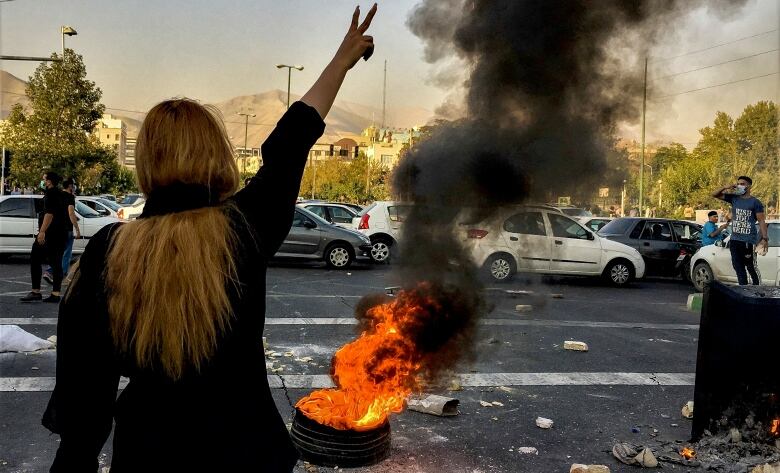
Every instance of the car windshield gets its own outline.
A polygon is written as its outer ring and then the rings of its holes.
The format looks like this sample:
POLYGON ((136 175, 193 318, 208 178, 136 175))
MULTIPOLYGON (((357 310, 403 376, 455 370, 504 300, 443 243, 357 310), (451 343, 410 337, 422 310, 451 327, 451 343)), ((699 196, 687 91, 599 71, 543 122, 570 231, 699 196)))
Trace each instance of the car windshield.
POLYGON ((75 208, 76 212, 81 216, 85 218, 96 218, 102 216, 96 212, 85 205, 81 202, 77 200, 75 208))
POLYGON ((611 221, 601 228, 598 233, 601 234, 623 234, 631 227, 635 220, 619 218, 611 221))
POLYGON ((134 204, 141 196, 136 194, 132 194, 124 197, 120 202, 120 204, 125 206, 134 204))
POLYGON ((563 208, 559 209, 567 216, 580 217, 588 217, 592 216, 592 213, 586 210, 578 208, 563 208))
POLYGON ((121 205, 117 204, 117 203, 104 198, 98 198, 97 201, 101 204, 109 208, 114 211, 118 211, 121 207, 121 205))

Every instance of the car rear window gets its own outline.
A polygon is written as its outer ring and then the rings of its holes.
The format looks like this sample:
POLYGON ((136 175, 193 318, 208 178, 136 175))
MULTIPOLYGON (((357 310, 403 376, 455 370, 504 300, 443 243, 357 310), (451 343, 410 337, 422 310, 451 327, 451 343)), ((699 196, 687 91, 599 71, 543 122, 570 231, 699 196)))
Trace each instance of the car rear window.
POLYGON ((396 222, 403 222, 406 218, 409 212, 410 208, 409 206, 392 206, 388 207, 389 220, 396 222))
POLYGON ((373 209, 376 207, 377 203, 375 202, 373 203, 358 213, 358 216, 362 217, 364 215, 368 213, 373 209))
POLYGON ((7 217, 13 217, 30 218, 34 217, 32 201, 34 199, 24 198, 9 198, 0 203, 0 216, 7 217))
POLYGON ((604 226, 600 229, 599 233, 604 234, 624 234, 635 221, 628 219, 616 219, 611 221, 604 226))

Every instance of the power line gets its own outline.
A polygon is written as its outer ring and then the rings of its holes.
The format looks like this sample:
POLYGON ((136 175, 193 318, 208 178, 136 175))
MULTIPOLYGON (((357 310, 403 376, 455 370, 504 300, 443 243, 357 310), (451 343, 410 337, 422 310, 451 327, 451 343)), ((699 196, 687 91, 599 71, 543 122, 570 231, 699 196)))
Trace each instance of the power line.
POLYGON ((777 48, 770 50, 746 56, 735 59, 693 69, 664 76, 659 77, 656 79, 663 79, 677 76, 693 72, 699 71, 718 66, 740 61, 751 58, 774 52, 777 52, 780 48, 777 48))
POLYGON ((780 71, 762 75, 754 76, 743 79, 713 85, 689 90, 667 95, 656 97, 650 99, 656 101, 658 100, 676 96, 699 91, 723 86, 747 81, 756 79, 761 78, 777 75, 780 71))
POLYGON ((654 61, 666 61, 702 52, 706 51, 727 45, 732 44, 749 39, 761 36, 772 33, 778 31, 778 29, 774 29, 768 31, 740 38, 727 42, 718 44, 705 48, 684 53, 671 57, 654 59, 654 61))

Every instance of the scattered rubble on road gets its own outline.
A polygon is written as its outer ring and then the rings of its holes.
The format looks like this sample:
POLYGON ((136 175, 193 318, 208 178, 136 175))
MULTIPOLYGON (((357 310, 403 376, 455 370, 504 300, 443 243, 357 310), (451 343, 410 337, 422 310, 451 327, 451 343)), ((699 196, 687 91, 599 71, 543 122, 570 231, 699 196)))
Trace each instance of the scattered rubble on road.
POLYGON ((564 297, 564 295, 559 293, 551 293, 550 296, 551 298, 556 299, 563 299, 564 297))
POLYGON ((525 304, 520 304, 515 306, 515 311, 523 313, 532 311, 534 306, 525 304))
POLYGON ((643 467, 650 468, 654 468, 658 467, 658 461, 651 450, 648 448, 644 448, 635 458, 637 464, 643 467))
POLYGON ((548 429, 552 428, 554 424, 553 420, 547 418, 541 417, 537 417, 536 421, 535 421, 537 426, 543 429, 548 429))
POLYGON ((588 352, 589 348, 587 343, 579 341, 564 341, 564 350, 588 352))
POLYGON ((614 445, 612 451, 614 457, 619 461, 623 463, 628 465, 632 465, 637 462, 636 457, 639 453, 637 446, 625 442, 621 442, 614 445))
POLYGON ((458 408, 459 400, 443 396, 430 394, 419 394, 410 396, 407 400, 407 407, 409 410, 438 416, 455 416, 459 414, 458 408))
POLYGON ((681 412, 681 414, 684 418, 691 419, 693 418, 694 412, 694 403, 693 401, 689 401, 682 407, 681 412))
POLYGON ((610 473, 610 469, 605 465, 596 465, 576 464, 572 464, 570 468, 570 473, 610 473))
POLYGON ((534 447, 520 447, 516 450, 522 454, 526 454, 530 455, 531 454, 535 455, 539 455, 538 449, 534 447))
POLYGON ((762 465, 759 465, 752 469, 750 473, 780 473, 780 462, 771 465, 767 463, 762 465))

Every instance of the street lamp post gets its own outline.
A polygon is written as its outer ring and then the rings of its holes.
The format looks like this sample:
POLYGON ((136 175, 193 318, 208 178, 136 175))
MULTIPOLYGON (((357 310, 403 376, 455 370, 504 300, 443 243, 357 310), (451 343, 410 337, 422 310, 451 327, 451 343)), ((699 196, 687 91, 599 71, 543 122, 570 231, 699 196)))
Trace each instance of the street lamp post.
POLYGON ((291 75, 291 70, 294 69, 301 71, 305 68, 301 65, 293 65, 295 66, 280 64, 276 64, 277 69, 288 68, 288 75, 287 98, 287 109, 289 109, 290 103, 290 97, 291 75))
POLYGON ((238 113, 239 116, 245 116, 245 138, 243 150, 242 155, 242 172, 246 172, 246 153, 247 147, 248 125, 248 117, 256 117, 256 114, 238 113))
POLYGON ((73 36, 77 35, 77 31, 73 28, 69 26, 63 25, 61 27, 62 49, 62 58, 64 62, 65 54, 65 36, 73 36))

